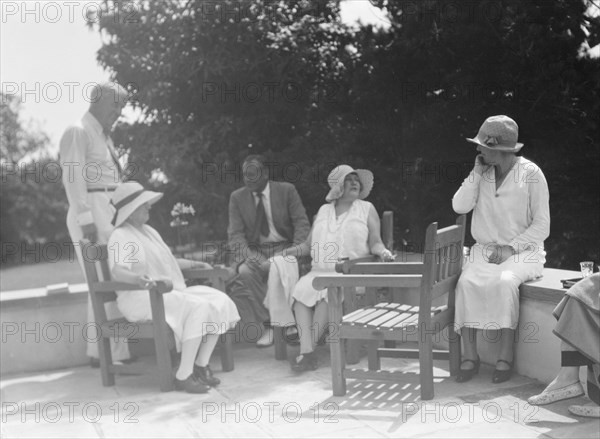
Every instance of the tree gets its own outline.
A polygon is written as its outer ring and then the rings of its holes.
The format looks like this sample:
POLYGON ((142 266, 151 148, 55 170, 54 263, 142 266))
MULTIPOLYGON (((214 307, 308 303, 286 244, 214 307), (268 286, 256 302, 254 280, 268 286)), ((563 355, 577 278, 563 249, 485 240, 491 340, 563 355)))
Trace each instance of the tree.
POLYGON ((24 261, 26 257, 21 255, 22 250, 27 250, 30 258, 38 261, 46 256, 51 258, 59 257, 66 248, 62 245, 69 240, 65 222, 67 207, 66 198, 62 189, 60 168, 59 163, 49 157, 46 151, 48 140, 47 135, 32 127, 24 127, 19 119, 20 105, 18 99, 11 95, 0 95, 1 134, 0 139, 0 161, 2 180, 0 187, 0 239, 2 250, 2 263, 24 261), (41 251, 40 244, 52 244, 54 248, 51 252, 41 251))
MULTIPOLYGON (((419 244, 429 221, 453 222, 450 198, 472 166, 474 153, 463 139, 474 135, 487 115, 508 113, 520 124, 525 155, 540 165, 550 182, 552 229, 547 245, 550 265, 574 267, 579 259, 597 259, 600 234, 599 199, 579 189, 599 187, 593 170, 600 164, 597 125, 599 61, 582 53, 582 47, 599 43, 599 19, 588 14, 589 3, 583 0, 535 1, 499 0, 489 2, 438 0, 411 2, 378 1, 379 6, 386 8, 391 26, 386 31, 368 26, 354 31, 339 21, 338 1, 180 1, 145 2, 137 23, 120 23, 115 14, 106 14, 93 26, 107 38, 97 57, 119 82, 129 84, 144 118, 137 124, 121 128, 117 137, 140 171, 136 178, 157 183, 171 200, 194 204, 199 212, 196 232, 199 240, 225 236, 228 193, 241 184, 239 162, 249 151, 266 152, 273 161, 274 176, 295 182, 311 216, 327 194, 325 176, 339 162, 372 169, 377 179, 371 199, 379 211, 395 210, 396 242, 419 244), (169 183, 151 179, 160 169, 169 183)), ((157 222, 164 227, 170 206, 163 206, 157 222)))

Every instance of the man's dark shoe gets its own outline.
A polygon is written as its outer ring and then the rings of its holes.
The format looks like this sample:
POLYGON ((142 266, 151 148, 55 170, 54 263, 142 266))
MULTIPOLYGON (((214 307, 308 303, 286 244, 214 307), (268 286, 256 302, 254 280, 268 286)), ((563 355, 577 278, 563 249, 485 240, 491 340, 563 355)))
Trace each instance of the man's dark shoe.
POLYGON ((296 357, 291 360, 291 368, 294 372, 298 372, 298 373, 310 370, 316 370, 318 367, 318 361, 314 352, 309 352, 311 353, 302 354, 296 357))
POLYGON ((211 387, 214 387, 220 384, 220 380, 214 376, 211 369, 209 365, 205 366, 206 367, 199 366, 195 364, 193 370, 193 374, 197 380, 211 387))
POLYGON ((300 343, 299 334, 298 330, 296 326, 289 326, 291 327, 286 327, 285 330, 284 339, 287 344, 292 346, 301 344, 300 343))
POLYGON ((175 387, 177 390, 181 390, 194 394, 206 393, 211 389, 208 385, 199 381, 195 377, 192 373, 188 378, 184 380, 180 380, 175 377, 175 387))

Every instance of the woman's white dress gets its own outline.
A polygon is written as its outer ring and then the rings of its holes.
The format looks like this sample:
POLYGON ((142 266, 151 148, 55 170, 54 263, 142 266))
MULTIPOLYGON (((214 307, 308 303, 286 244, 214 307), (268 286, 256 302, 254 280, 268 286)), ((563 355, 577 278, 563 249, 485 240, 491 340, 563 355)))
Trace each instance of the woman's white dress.
POLYGON ((520 156, 500 186, 496 188, 495 173, 493 165, 481 175, 471 172, 453 198, 453 206, 456 213, 463 214, 473 209, 471 232, 477 243, 470 249, 470 254, 457 285, 455 321, 459 330, 465 326, 474 328, 495 330, 503 328, 517 329, 519 316, 519 286, 524 282, 541 276, 545 261, 544 240, 548 237, 550 223, 547 182, 540 168, 532 162, 520 156), (501 264, 489 263, 489 257, 495 244, 512 246, 517 253, 501 264))
MULTIPOLYGON (((214 288, 206 286, 198 286, 186 287, 183 275, 175 258, 156 230, 146 224, 138 229, 127 222, 113 231, 108 242, 108 258, 111 271, 117 264, 139 274, 145 274, 154 279, 167 278, 173 282, 173 290, 163 295, 165 307, 165 318, 175 335, 178 352, 183 342, 210 334, 221 334, 232 328, 240 319, 236 306, 226 294, 214 288)), ((134 322, 152 320, 149 294, 147 290, 117 292, 117 306, 127 320, 134 322)))
POLYGON ((370 202, 362 200, 355 200, 348 211, 336 218, 335 206, 334 202, 323 205, 319 210, 313 227, 311 245, 312 264, 311 271, 299 279, 293 290, 293 298, 309 307, 315 306, 318 301, 327 299, 327 289, 315 290, 312 285, 313 279, 317 276, 325 274, 335 274, 335 265, 340 259, 347 258, 352 259, 369 256, 370 252, 368 240, 369 236, 368 219, 370 209, 374 208, 370 202))

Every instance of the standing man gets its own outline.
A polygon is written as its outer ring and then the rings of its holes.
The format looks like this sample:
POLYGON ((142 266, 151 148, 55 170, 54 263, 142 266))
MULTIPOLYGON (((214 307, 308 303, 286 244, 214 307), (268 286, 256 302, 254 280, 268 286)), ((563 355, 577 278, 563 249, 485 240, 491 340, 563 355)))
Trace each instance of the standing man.
POLYGON ((524 145, 518 142, 518 126, 514 120, 504 114, 487 118, 475 138, 466 139, 475 145, 478 152, 473 169, 454 196, 452 204, 456 213, 465 214, 473 210, 471 232, 477 243, 470 249, 470 257, 464 267, 456 288, 455 322, 461 335, 464 349, 464 358, 457 379, 458 383, 468 381, 478 372, 480 361, 476 346, 476 331, 488 328, 501 336, 492 338, 500 341, 498 358, 491 382, 498 383, 508 380, 512 374, 514 335, 519 320, 519 287, 521 283, 541 276, 545 260, 544 241, 549 235, 550 223, 548 186, 544 175, 537 165, 525 158, 516 155, 524 145))
MULTIPOLYGON (((85 273, 79 241, 84 238, 105 245, 113 229, 111 222, 115 210, 110 204, 111 194, 122 181, 123 173, 110 134, 114 124, 120 116, 128 95, 126 89, 116 83, 97 84, 93 89, 90 107, 79 122, 67 128, 60 141, 60 161, 62 169, 62 178, 69 204, 67 219, 67 226, 80 264, 85 273)), ((125 342, 116 343, 111 339, 113 360, 122 361, 130 358, 128 346, 125 342)), ((91 335, 87 345, 87 355, 91 357, 92 366, 98 364, 98 349, 95 338, 91 335)), ((120 316, 115 303, 106 306, 110 318, 120 316)), ((94 322, 91 302, 88 298, 88 322, 94 322)))
POLYGON ((238 279, 231 291, 231 296, 237 306, 244 323, 261 323, 262 335, 257 342, 258 347, 272 346, 274 337, 273 330, 269 323, 269 313, 264 304, 267 287, 267 281, 270 264, 268 259, 293 245, 299 245, 305 241, 310 231, 310 225, 302 202, 294 186, 290 183, 270 181, 268 169, 265 165, 265 158, 260 155, 250 155, 243 161, 242 170, 245 186, 233 192, 230 197, 228 234, 230 251, 236 255, 238 279))

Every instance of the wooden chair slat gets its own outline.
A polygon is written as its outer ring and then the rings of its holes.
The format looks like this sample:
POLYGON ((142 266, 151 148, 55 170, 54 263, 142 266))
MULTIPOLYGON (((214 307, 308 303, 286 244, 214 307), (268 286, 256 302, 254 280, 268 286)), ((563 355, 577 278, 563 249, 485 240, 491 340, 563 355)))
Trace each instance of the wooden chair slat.
POLYGON ((418 315, 418 307, 410 307, 412 308, 416 308, 417 310, 416 312, 411 309, 402 313, 394 318, 382 324, 381 327, 386 329, 390 329, 395 327, 400 323, 408 319, 413 317, 414 315, 418 315))
POLYGON ((351 313, 355 315, 350 314, 344 317, 344 322, 347 323, 354 323, 378 311, 374 308, 362 308, 356 311, 357 312, 351 313))

